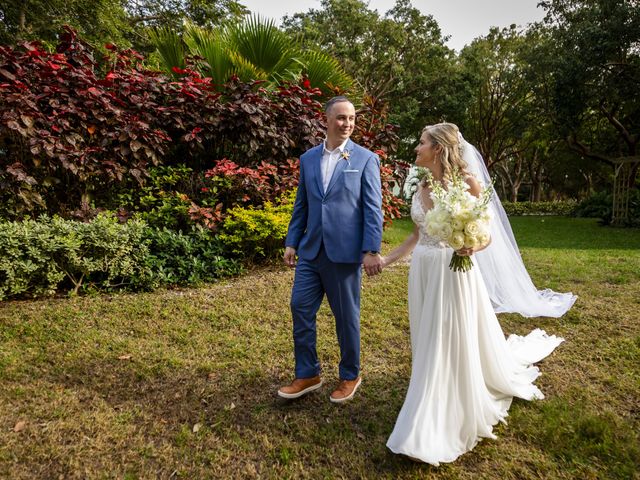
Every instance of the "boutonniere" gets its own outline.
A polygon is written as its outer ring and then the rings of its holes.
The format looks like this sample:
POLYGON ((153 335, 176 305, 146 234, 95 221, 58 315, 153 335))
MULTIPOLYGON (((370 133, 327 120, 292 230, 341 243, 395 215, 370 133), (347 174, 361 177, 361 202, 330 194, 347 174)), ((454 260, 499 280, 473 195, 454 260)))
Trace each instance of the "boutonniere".
POLYGON ((351 167, 350 162, 350 152, 347 150, 343 150, 341 154, 341 158, 345 160, 347 163, 347 168, 349 168, 351 167))

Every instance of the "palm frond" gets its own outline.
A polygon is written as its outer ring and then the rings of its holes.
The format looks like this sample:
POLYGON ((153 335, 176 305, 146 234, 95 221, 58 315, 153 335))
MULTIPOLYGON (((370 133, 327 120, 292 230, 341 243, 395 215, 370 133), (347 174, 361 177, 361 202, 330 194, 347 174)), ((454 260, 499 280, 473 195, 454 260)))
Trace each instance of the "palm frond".
POLYGON ((162 66, 167 72, 173 76, 178 76, 173 70, 174 67, 184 69, 186 65, 185 56, 182 39, 176 31, 167 27, 153 28, 148 31, 149 38, 151 42, 156 48, 160 56, 162 62, 162 66))
POLYGON ((233 45, 233 49, 238 52, 241 56, 274 79, 285 76, 289 76, 288 71, 300 71, 299 65, 295 60, 299 52, 287 35, 276 27, 272 20, 265 20, 258 16, 253 16, 230 29, 230 39, 233 45))
POLYGON ((240 53, 231 51, 229 53, 233 66, 233 73, 237 75, 242 81, 267 80, 269 75, 250 61, 243 57, 240 53))
POLYGON ((354 88, 355 84, 354 80, 348 75, 338 61, 334 58, 322 52, 314 50, 309 50, 302 53, 301 60, 304 65, 303 71, 308 77, 312 87, 320 89, 324 95, 329 96, 334 95, 337 91, 344 92, 349 92, 354 88))
POLYGON ((199 56, 203 58, 210 70, 201 72, 206 75, 211 77, 216 84, 220 85, 225 83, 234 72, 235 68, 228 46, 229 42, 225 30, 217 30, 205 29, 192 24, 185 24, 185 42, 191 54, 199 56))

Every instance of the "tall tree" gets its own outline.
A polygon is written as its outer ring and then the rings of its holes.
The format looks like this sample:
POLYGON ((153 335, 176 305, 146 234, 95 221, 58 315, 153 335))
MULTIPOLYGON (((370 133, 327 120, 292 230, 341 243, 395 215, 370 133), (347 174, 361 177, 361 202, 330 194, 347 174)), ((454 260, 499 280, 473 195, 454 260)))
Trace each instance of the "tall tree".
POLYGON ((583 156, 613 167, 613 191, 612 222, 619 225, 633 224, 639 220, 630 218, 631 190, 635 187, 640 165, 639 143, 640 139, 640 24, 640 3, 636 0, 548 0, 540 3, 547 9, 546 24, 551 28, 554 41, 549 60, 552 73, 549 79, 552 102, 552 112, 559 131, 572 149, 583 156))
POLYGON ((37 39, 52 44, 56 43, 62 26, 66 24, 75 28, 85 40, 95 44, 106 42, 128 42, 124 39, 132 33, 132 28, 127 19, 127 14, 121 1, 105 0, 20 0, 0 0, 0 43, 10 44, 25 40, 37 39))
POLYGON ((250 12, 239 2, 230 0, 36 0, 0 0, 0 43, 16 43, 23 40, 37 39, 55 45, 64 24, 74 28, 84 40, 96 46, 109 42, 125 46, 131 46, 142 51, 150 50, 147 34, 147 27, 181 28, 183 22, 187 20, 195 25, 208 28, 239 20, 250 12))
POLYGON ((129 22, 136 26, 140 25, 158 27, 179 28, 185 19, 200 27, 212 28, 228 22, 235 22, 249 13, 246 7, 239 2, 232 0, 123 0, 125 9, 129 14, 129 22))
POLYGON ((518 191, 527 172, 526 163, 535 135, 529 129, 539 121, 535 108, 535 99, 526 78, 523 74, 525 68, 520 55, 528 40, 516 26, 512 26, 501 30, 494 28, 485 36, 475 40, 461 52, 460 59, 473 85, 473 99, 469 104, 466 121, 467 135, 482 154, 490 173, 500 176, 500 182, 509 198, 514 202, 517 198, 518 191))
MULTIPOLYGON (((552 0, 540 2, 547 11, 545 22, 551 30, 554 41, 546 56, 549 70, 553 73, 548 78, 551 103, 551 112, 559 130, 564 136, 570 147, 584 156, 611 165, 616 157, 637 157, 640 138, 640 15, 640 4, 634 0, 552 0)), ((631 179, 635 178, 640 162, 636 162, 631 179)))
POLYGON ((287 31, 300 37, 307 45, 316 45, 340 59, 348 73, 359 83, 363 93, 389 104, 391 121, 400 125, 399 133, 401 138, 399 157, 412 158, 411 150, 423 127, 445 117, 454 121, 461 116, 468 91, 460 85, 461 74, 455 63, 455 53, 443 44, 446 40, 433 16, 423 14, 411 5, 410 0, 397 0, 395 6, 383 16, 369 9, 367 3, 359 0, 321 0, 321 9, 314 9, 284 19, 283 24, 287 31))

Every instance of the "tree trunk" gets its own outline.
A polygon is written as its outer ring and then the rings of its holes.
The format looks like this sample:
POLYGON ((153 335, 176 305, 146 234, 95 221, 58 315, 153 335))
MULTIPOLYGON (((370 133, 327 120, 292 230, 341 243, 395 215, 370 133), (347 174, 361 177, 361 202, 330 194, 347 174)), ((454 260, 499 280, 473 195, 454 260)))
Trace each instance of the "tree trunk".
POLYGON ((591 194, 593 187, 593 176, 591 172, 587 173, 589 174, 582 173, 584 180, 585 178, 586 185, 584 194, 584 198, 586 198, 591 194))
POLYGON ((25 4, 23 4, 21 10, 20 9, 19 30, 18 37, 21 38, 26 30, 26 15, 25 4))
POLYGON ((511 201, 513 202, 517 202, 518 200, 518 194, 521 183, 521 181, 514 181, 511 185, 511 201))
POLYGON ((509 187, 508 197, 513 202, 517 202, 518 193, 523 180, 522 167, 523 160, 521 154, 514 155, 515 160, 512 167, 511 171, 506 163, 498 163, 496 166, 502 174, 501 177, 505 179, 509 187))
POLYGON ((532 160, 529 163, 528 167, 530 180, 531 180, 531 189, 530 200, 533 202, 537 202, 541 201, 542 187, 544 168, 543 164, 540 160, 539 150, 536 148, 534 151, 532 160))

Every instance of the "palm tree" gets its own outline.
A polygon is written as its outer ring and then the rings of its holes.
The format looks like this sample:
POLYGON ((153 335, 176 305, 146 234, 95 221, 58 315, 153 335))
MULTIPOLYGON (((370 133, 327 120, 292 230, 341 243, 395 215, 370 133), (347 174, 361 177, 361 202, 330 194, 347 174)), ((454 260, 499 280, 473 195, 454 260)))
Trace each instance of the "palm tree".
POLYGON ((212 78, 218 86, 224 83, 233 75, 237 75, 242 81, 265 80, 267 87, 274 87, 286 80, 297 81, 303 75, 308 78, 312 87, 321 89, 326 96, 330 96, 337 91, 351 91, 354 87, 354 81, 344 70, 337 60, 320 51, 310 50, 303 51, 297 42, 275 26, 273 20, 264 20, 257 16, 253 16, 240 23, 212 29, 199 27, 191 23, 185 23, 184 30, 181 35, 169 29, 155 29, 150 36, 151 42, 156 46, 165 69, 170 74, 177 75, 173 67, 184 68, 187 56, 202 58, 201 62, 196 63, 201 74, 212 78))

